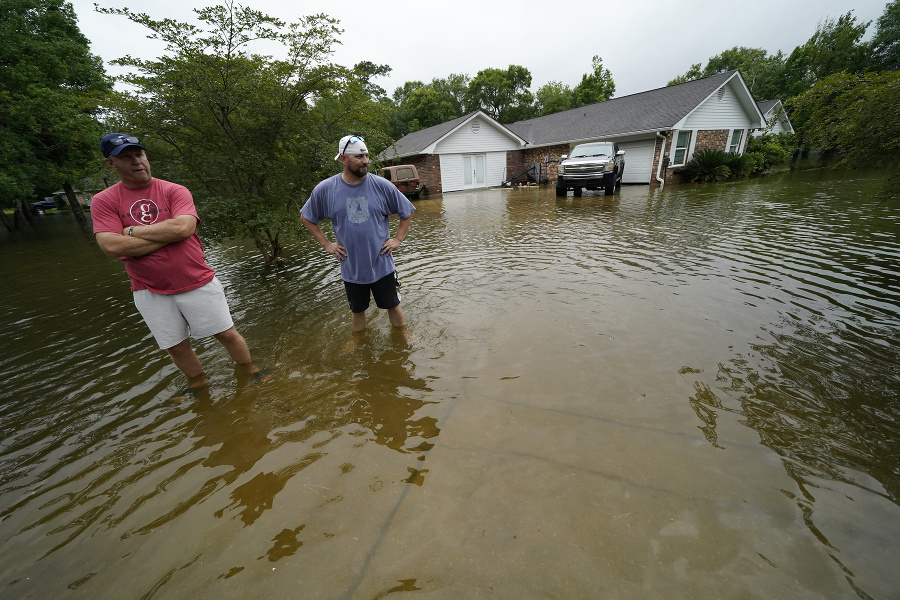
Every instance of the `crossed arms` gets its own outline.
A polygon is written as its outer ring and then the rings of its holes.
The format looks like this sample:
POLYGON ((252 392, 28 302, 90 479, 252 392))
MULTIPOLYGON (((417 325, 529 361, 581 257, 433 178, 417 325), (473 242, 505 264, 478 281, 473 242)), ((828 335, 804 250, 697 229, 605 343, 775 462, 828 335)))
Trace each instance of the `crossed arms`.
POLYGON ((150 225, 134 225, 131 236, 127 235, 129 227, 125 227, 121 233, 107 232, 100 232, 96 234, 97 241, 102 250, 108 255, 116 258, 124 256, 137 257, 151 253, 171 243, 182 241, 193 235, 196 229, 197 219, 191 215, 183 214, 161 222, 150 225))

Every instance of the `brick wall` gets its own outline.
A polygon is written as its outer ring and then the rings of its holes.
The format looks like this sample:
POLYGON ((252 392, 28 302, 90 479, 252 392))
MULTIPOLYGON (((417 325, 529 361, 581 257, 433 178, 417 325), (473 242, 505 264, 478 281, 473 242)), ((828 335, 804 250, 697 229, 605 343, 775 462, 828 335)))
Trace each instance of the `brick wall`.
POLYGON ((404 158, 399 164, 410 164, 416 167, 420 180, 420 184, 426 187, 425 195, 432 194, 438 194, 442 192, 441 181, 441 173, 439 156, 435 155, 416 155, 418 156, 404 158))
POLYGON ((708 149, 713 149, 723 151, 727 151, 727 146, 729 130, 701 130, 697 132, 697 138, 694 150, 695 153, 701 150, 708 149))
POLYGON ((668 170, 668 163, 670 162, 673 151, 671 146, 672 142, 672 132, 668 132, 665 140, 658 137, 656 139, 654 154, 651 170, 651 183, 659 183, 656 181, 657 173, 665 181, 667 180, 668 170), (662 170, 658 169, 660 160, 664 160, 664 166, 662 170), (661 156, 663 142, 665 142, 665 153, 661 156))
POLYGON ((557 176, 557 170, 560 156, 569 153, 569 144, 531 148, 520 150, 507 151, 507 167, 505 179, 511 179, 522 174, 534 163, 541 163, 541 183, 555 183, 557 176), (550 162, 546 162, 548 158, 550 162))
POLYGON ((538 162, 542 164, 542 183, 546 181, 551 183, 555 183, 557 178, 560 156, 564 154, 568 155, 570 151, 569 144, 561 144, 557 145, 534 148, 526 148, 524 152, 525 164, 529 167, 533 162, 538 162), (549 157, 549 164, 545 163, 546 157, 549 157))
POLYGON ((520 174, 527 168, 525 161, 525 157, 524 150, 508 150, 506 153, 506 168, 503 177, 503 181, 508 181, 520 174))

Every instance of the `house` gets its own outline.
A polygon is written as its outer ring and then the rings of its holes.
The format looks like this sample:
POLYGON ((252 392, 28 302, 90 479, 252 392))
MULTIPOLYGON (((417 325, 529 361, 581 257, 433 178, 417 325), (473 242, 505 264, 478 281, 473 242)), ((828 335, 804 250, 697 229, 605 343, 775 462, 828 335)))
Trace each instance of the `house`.
POLYGON ((406 135, 380 155, 378 159, 415 165, 422 185, 429 193, 489 187, 498 185, 507 178, 507 169, 510 159, 509 152, 520 152, 526 147, 527 142, 483 112, 476 111, 468 115, 406 135))
POLYGON ((765 100, 757 103, 758 107, 764 118, 766 125, 765 129, 753 131, 753 136, 758 137, 766 133, 774 134, 785 133, 793 134, 794 130, 788 117, 780 100, 765 100))
MULTIPOLYGON (((84 191, 77 189, 73 189, 75 197, 78 202, 82 206, 90 206, 90 201, 92 197, 92 192, 84 191)), ((62 200, 63 203, 67 204, 66 193, 64 189, 60 189, 52 193, 54 196, 62 200)))
POLYGON ((738 71, 730 71, 705 78, 609 100, 507 125, 501 125, 480 111, 405 136, 378 157, 382 161, 415 164, 429 192, 446 192, 499 185, 517 172, 537 163, 543 165, 542 180, 555 182, 558 160, 576 144, 594 141, 614 141, 626 152, 623 182, 641 184, 662 183, 673 168, 683 166, 698 150, 712 148, 743 154, 751 130, 766 128, 763 115, 738 71))

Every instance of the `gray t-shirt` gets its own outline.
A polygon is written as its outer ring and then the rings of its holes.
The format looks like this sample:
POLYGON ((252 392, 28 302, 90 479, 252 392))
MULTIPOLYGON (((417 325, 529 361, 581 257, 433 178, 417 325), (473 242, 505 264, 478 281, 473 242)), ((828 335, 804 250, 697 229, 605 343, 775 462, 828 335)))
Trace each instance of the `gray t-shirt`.
POLYGON ((340 173, 319 183, 300 212, 309 222, 316 223, 324 219, 332 220, 337 242, 346 249, 347 256, 341 263, 342 280, 352 283, 371 284, 395 271, 392 255, 381 255, 382 244, 390 238, 389 227, 389 215, 396 214, 402 219, 410 217, 415 209, 411 202, 387 180, 377 175, 367 174, 361 183, 353 185, 344 182, 340 173))

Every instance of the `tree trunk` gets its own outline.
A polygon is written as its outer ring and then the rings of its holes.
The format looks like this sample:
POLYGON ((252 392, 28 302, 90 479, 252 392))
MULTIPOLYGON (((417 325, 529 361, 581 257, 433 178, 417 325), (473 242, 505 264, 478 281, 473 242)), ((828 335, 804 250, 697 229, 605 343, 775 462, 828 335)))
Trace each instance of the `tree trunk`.
POLYGON ((31 208, 24 197, 19 197, 19 206, 18 210, 21 214, 20 213, 19 217, 23 217, 29 224, 33 224, 33 216, 31 210, 31 208))
POLYGON ((87 221, 72 187, 70 183, 66 181, 63 184, 63 189, 67 200, 72 212, 79 224, 83 227, 87 227, 87 221))
POLYGON ((4 211, 0 208, 0 220, 6 228, 9 233, 17 229, 14 223, 4 211))

